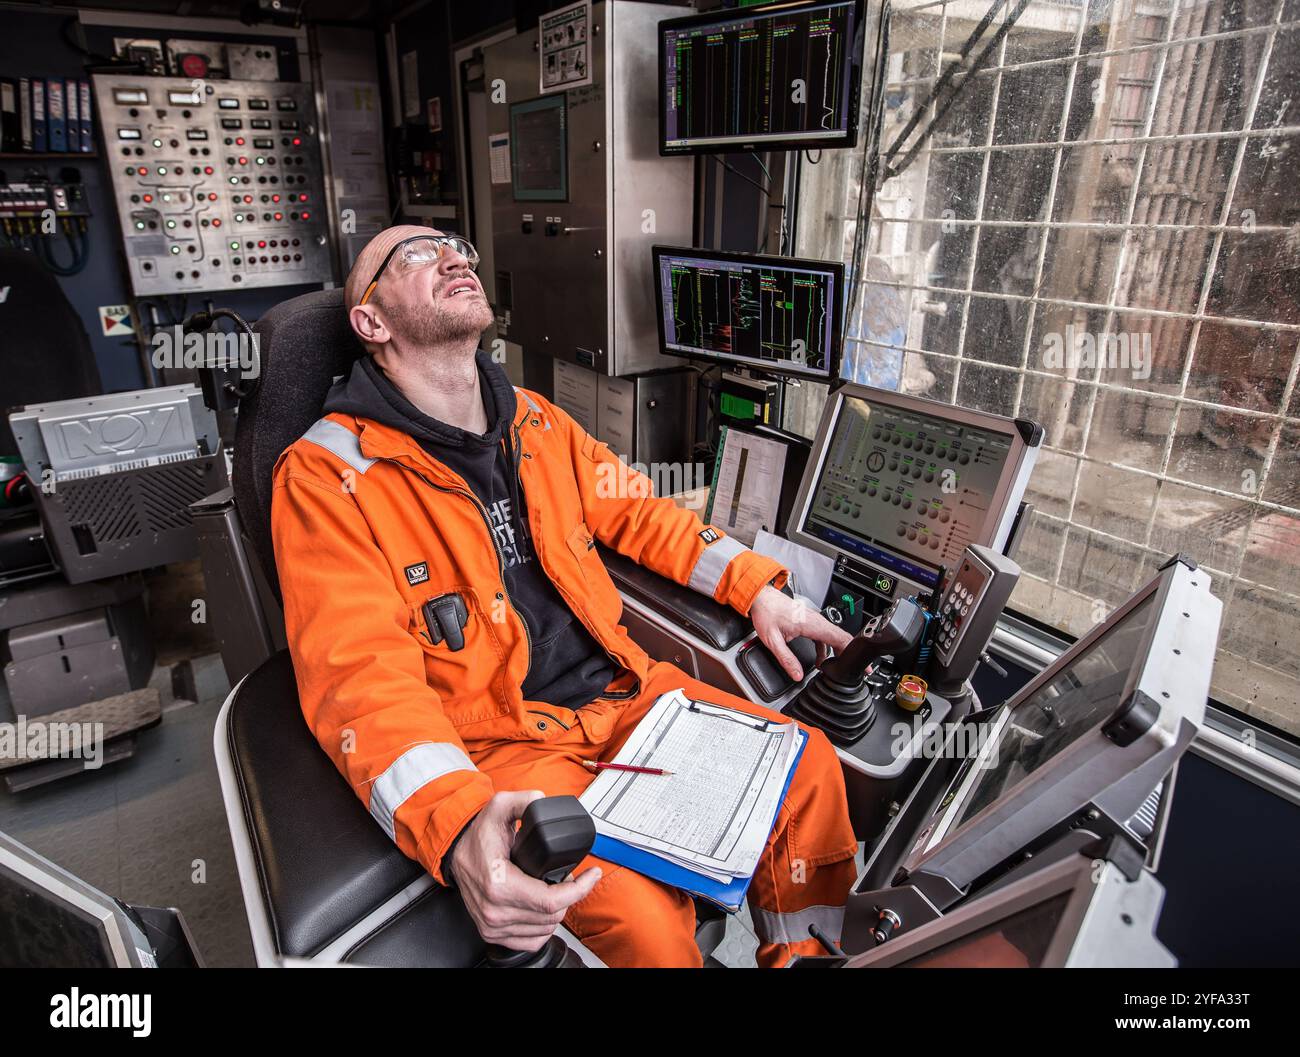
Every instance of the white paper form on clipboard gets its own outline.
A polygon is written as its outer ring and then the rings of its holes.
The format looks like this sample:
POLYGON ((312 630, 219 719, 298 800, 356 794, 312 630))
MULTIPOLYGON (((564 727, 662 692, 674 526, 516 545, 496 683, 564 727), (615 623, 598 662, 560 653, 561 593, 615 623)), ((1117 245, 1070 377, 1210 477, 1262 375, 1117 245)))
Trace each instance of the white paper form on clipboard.
POLYGON ((753 874, 766 843, 798 748, 798 725, 771 721, 720 705, 693 700, 677 689, 661 696, 620 751, 615 762, 671 771, 665 776, 604 770, 580 797, 599 833, 650 852, 720 881, 753 874))

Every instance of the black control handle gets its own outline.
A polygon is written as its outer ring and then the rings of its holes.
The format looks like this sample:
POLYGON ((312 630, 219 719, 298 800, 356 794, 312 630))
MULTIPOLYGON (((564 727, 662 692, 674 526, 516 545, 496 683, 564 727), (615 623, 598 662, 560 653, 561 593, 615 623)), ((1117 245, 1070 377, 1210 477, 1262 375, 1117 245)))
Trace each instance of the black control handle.
POLYGON ((593 819, 575 796, 566 795, 542 798, 531 803, 524 812, 511 854, 511 861, 525 873, 551 884, 560 882, 572 872, 590 852, 596 833, 593 819))
MULTIPOLYGON (((552 884, 562 882, 590 852, 596 833, 593 820, 575 796, 566 795, 537 799, 526 808, 511 851, 511 862, 526 874, 552 884)), ((515 951, 496 945, 489 946, 486 965, 497 968, 536 968, 579 967, 582 963, 575 953, 558 937, 552 935, 546 944, 536 952, 515 951)))
POLYGON ((884 613, 866 626, 843 651, 821 665, 820 669, 823 674, 838 683, 853 684, 860 680, 867 666, 876 659, 912 648, 918 642, 925 627, 925 618, 920 606, 910 599, 899 599, 884 613))

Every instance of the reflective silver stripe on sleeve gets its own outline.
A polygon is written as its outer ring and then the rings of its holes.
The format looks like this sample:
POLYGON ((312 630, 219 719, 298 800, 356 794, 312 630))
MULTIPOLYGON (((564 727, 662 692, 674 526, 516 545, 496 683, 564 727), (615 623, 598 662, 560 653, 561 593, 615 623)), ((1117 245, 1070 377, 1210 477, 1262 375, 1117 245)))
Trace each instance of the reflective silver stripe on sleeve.
POLYGON ((687 586, 698 592, 713 597, 727 567, 734 558, 749 549, 731 536, 723 536, 713 543, 705 546, 691 572, 687 586))
POLYGON ((422 787, 439 778, 458 770, 477 771, 465 751, 454 745, 443 743, 423 743, 408 750, 395 760, 372 785, 368 807, 369 811, 391 839, 395 839, 395 813, 406 800, 422 787))
MULTIPOLYGON (((534 414, 541 415, 542 410, 539 404, 534 400, 530 394, 518 387, 513 387, 515 392, 524 400, 534 414)), ((550 430, 550 424, 548 420, 543 419, 543 431, 550 430)))
POLYGON ((845 911, 845 906, 835 907, 820 905, 799 911, 780 913, 752 907, 751 914, 756 934, 763 943, 794 943, 812 939, 809 929, 812 925, 818 926, 824 934, 833 939, 838 939, 841 933, 845 911))
POLYGON ((363 474, 374 464, 375 460, 364 457, 361 451, 359 437, 341 424, 322 418, 312 425, 302 438, 325 449, 344 461, 357 471, 363 474))

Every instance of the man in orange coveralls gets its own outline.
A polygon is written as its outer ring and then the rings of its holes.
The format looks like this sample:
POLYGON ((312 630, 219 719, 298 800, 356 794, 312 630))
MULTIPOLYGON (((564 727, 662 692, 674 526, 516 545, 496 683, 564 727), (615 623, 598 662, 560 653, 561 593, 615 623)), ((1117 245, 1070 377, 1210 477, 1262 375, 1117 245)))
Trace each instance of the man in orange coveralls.
MULTIPOLYGON (((750 617, 761 639, 795 679, 803 673, 786 643, 798 634, 840 649, 850 637, 782 591, 788 572, 664 498, 561 410, 537 394, 511 387, 502 368, 476 346, 493 316, 473 270, 478 256, 468 243, 419 226, 380 232, 359 256, 345 287, 351 325, 368 352, 329 393, 324 416, 282 455, 275 472, 272 524, 288 634, 305 718, 323 748, 390 836, 440 883, 458 887, 483 939, 519 950, 537 950, 561 922, 611 966, 698 966, 693 902, 684 892, 591 856, 568 881, 549 887, 508 863, 516 819, 540 795, 579 794, 595 777, 581 762, 611 759, 660 694, 673 689, 773 719, 776 714, 696 681, 668 663, 653 662, 619 624, 622 601, 594 546, 597 541, 750 617)), ((856 850, 839 763, 824 735, 812 731, 749 891, 761 966, 782 966, 792 955, 821 953, 810 924, 838 938, 856 850)))

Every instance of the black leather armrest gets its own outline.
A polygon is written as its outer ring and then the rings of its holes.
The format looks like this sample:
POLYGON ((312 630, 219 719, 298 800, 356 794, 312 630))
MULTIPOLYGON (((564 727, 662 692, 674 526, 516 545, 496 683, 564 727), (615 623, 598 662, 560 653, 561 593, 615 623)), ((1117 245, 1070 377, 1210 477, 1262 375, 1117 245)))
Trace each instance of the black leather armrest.
POLYGON ((734 610, 690 589, 658 575, 619 553, 598 545, 600 556, 618 588, 720 650, 729 649, 748 635, 751 625, 734 610))
MULTIPOLYGON (((756 638, 739 651, 738 662, 748 678, 750 684, 766 702, 773 702, 794 685, 775 657, 762 642, 756 638)), ((810 639, 798 636, 787 644, 801 664, 806 678, 816 664, 817 656, 817 645, 810 639)))
MULTIPOLYGON (((227 734, 277 948, 283 955, 310 957, 422 875, 422 866, 405 856, 374 821, 311 734, 301 712, 291 660, 282 650, 248 675, 232 703, 227 734)), ((467 919, 458 892, 440 887, 422 898, 422 919, 448 922, 442 950, 425 952, 437 964, 473 964, 481 957, 482 943, 467 919)))

